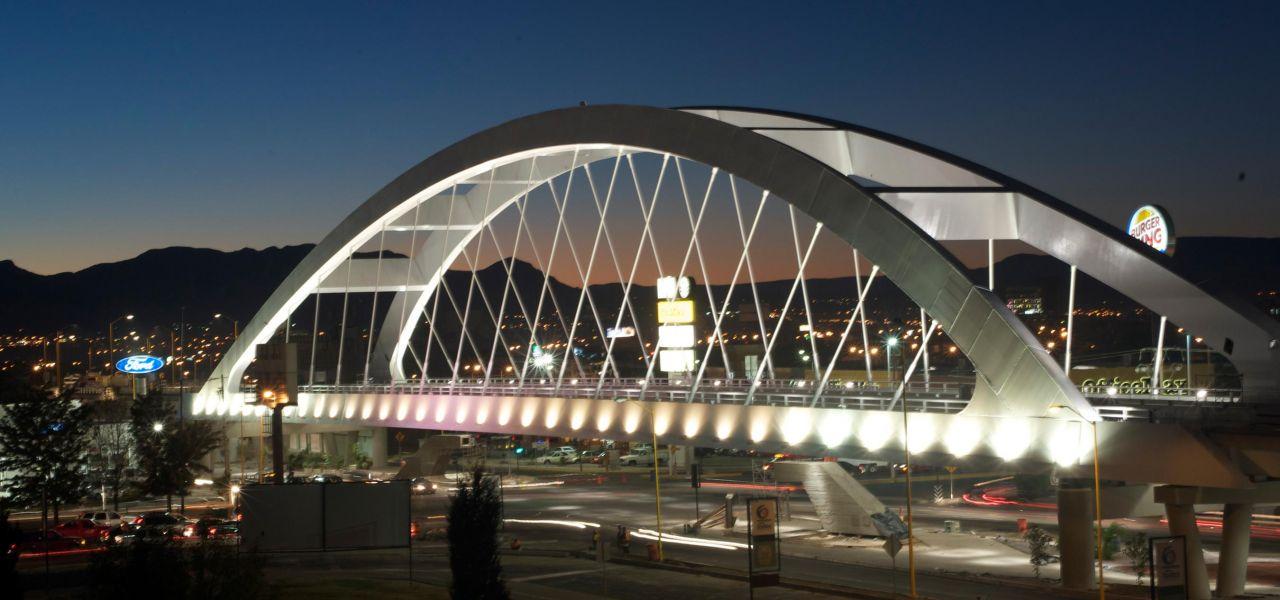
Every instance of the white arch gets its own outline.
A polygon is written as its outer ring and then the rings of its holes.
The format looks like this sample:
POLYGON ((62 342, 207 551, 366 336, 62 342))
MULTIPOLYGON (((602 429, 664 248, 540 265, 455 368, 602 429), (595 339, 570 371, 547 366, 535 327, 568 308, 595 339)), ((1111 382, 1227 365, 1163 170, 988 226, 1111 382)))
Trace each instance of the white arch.
MULTIPOLYGON (((862 251, 914 301, 936 317, 977 369, 979 385, 969 412, 1042 416, 1050 403, 1066 403, 1091 416, 1094 411, 1026 329, 991 293, 972 284, 957 261, 914 223, 827 162, 842 148, 827 135, 780 135, 778 140, 744 127, 685 112, 640 107, 602 106, 553 111, 520 119, 474 135, 420 163, 374 195, 325 238, 272 295, 234 343, 199 394, 198 402, 218 401, 219 412, 226 407, 221 381, 237 382, 252 359, 254 346, 267 341, 296 307, 355 250, 386 227, 403 224, 407 214, 424 201, 494 170, 510 173, 537 160, 554 164, 570 152, 579 155, 577 163, 636 150, 673 154, 729 171, 783 198, 862 251), (805 147, 814 141, 829 144, 828 148, 805 147)), ((478 226, 463 234, 442 260, 416 265, 429 276, 427 285, 414 294, 405 289, 406 323, 414 323, 444 269, 481 225, 527 190, 557 173, 562 164, 525 179, 514 178, 484 193, 502 198, 485 216, 475 215, 472 200, 465 203, 478 226)), ((992 180, 953 166, 918 161, 909 171, 924 172, 953 188, 958 180, 974 188, 990 187, 992 180)), ((395 344, 380 342, 394 365, 402 357, 409 332, 397 322, 395 344)), ((845 143, 850 171, 863 154, 855 145, 845 143)), ((905 163, 882 160, 871 170, 892 168, 905 163)), ((796 131, 816 131, 821 128, 811 125, 796 131)), ((905 162, 910 153, 897 153, 905 162)))

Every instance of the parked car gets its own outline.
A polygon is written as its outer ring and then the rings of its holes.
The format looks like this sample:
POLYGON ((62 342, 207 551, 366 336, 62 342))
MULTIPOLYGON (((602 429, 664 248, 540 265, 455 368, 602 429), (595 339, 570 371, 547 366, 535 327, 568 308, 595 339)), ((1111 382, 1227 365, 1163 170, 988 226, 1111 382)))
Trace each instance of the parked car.
POLYGON ((184 535, 184 527, 190 523, 190 519, 182 515, 163 511, 151 511, 142 514, 135 518, 132 525, 135 539, 144 540, 159 540, 169 538, 180 537, 184 535))
MULTIPOLYGON (((628 454, 622 456, 619 460, 619 464, 630 466, 653 466, 653 454, 647 449, 641 450, 636 450, 628 454)), ((659 453, 658 460, 659 465, 664 464, 667 459, 659 453)))
POLYGON ((437 484, 430 481, 425 477, 416 477, 411 480, 411 491, 415 494, 435 494, 437 490, 437 484))
POLYGON ((568 452, 557 449, 534 459, 536 464, 568 464, 578 462, 578 456, 576 451, 568 452))
POLYGON ((8 553, 19 557, 24 555, 49 553, 72 550, 83 548, 86 544, 84 539, 67 537, 54 530, 47 531, 36 531, 23 533, 18 541, 10 546, 8 553))
POLYGON ((341 475, 333 474, 319 474, 312 477, 312 482, 317 483, 340 483, 344 481, 341 475))
POLYGON ((113 527, 109 525, 100 525, 89 519, 75 519, 58 524, 53 530, 66 538, 78 538, 90 543, 110 543, 113 527))
POLYGON ((579 462, 595 464, 602 464, 605 460, 607 456, 607 451, 601 450, 584 450, 579 456, 579 462))
POLYGON ((126 524, 125 518, 117 512, 107 511, 100 511, 96 512, 86 512, 81 514, 79 518, 91 520, 100 525, 104 525, 116 527, 126 524))
POLYGON ((235 520, 219 520, 215 523, 209 524, 204 534, 207 539, 233 539, 239 537, 239 522, 235 520))
POLYGON ((561 446, 552 450, 555 451, 559 451, 577 455, 578 451, 575 447, 571 446, 561 446))

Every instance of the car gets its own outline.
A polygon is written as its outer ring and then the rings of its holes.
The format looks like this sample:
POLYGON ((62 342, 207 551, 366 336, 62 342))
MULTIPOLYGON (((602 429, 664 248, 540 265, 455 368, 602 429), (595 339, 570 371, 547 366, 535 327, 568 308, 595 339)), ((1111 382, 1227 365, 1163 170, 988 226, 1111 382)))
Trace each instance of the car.
POLYGON ((73 519, 73 520, 61 523, 54 527, 54 531, 67 538, 78 538, 90 543, 107 543, 111 541, 111 536, 114 528, 109 525, 100 525, 91 519, 73 519))
POLYGON ((585 450, 580 453, 579 458, 579 462, 595 464, 603 464, 607 456, 607 451, 601 450, 585 450))
POLYGON ((437 490, 437 485, 429 480, 425 477, 416 477, 411 480, 411 491, 415 494, 435 494, 437 490))
POLYGON ((534 462, 537 464, 568 464, 577 462, 579 459, 576 451, 572 452, 567 452, 557 449, 536 458, 534 462))
POLYGON ((183 515, 161 511, 150 511, 141 514, 135 518, 132 524, 135 539, 144 540, 158 540, 184 536, 184 528, 192 521, 183 515))
POLYGON ((571 446, 560 446, 552 450, 555 451, 559 451, 577 455, 578 451, 575 447, 571 446))
POLYGON ((229 539, 238 538, 239 534, 239 522, 235 520, 220 520, 209 525, 204 533, 205 539, 229 539))
POLYGON ((85 547, 86 543, 85 539, 67 537, 54 530, 36 531, 23 533, 17 542, 13 543, 8 550, 8 554, 20 557, 24 555, 52 553, 80 549, 85 547))
POLYGON ((125 518, 117 512, 107 511, 100 511, 96 512, 86 512, 81 514, 78 518, 91 520, 99 525, 103 525, 117 527, 126 523, 125 518))
POLYGON ((317 483, 342 483, 343 479, 341 475, 333 474, 319 474, 312 477, 312 482, 317 483))
MULTIPOLYGON (((653 454, 647 449, 634 450, 630 453, 622 456, 618 459, 620 464, 628 466, 653 466, 653 454)), ((666 463, 664 458, 661 454, 657 457, 659 465, 666 463)))

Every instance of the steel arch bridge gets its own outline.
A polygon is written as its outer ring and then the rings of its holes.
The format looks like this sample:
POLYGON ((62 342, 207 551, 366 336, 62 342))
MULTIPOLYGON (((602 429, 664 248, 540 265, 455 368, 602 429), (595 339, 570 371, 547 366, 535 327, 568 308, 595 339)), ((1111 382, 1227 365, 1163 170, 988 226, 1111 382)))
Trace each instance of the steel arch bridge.
POLYGON ((374 194, 325 237, 274 292, 233 343, 193 401, 194 414, 230 418, 249 414, 244 388, 257 344, 289 337, 294 313, 311 298, 318 324, 321 295, 342 296, 342 320, 333 380, 318 381, 313 325, 310 364, 298 402, 285 416, 298 422, 329 423, 337 421, 467 431, 620 437, 658 435, 674 443, 877 453, 903 448, 952 460, 968 456, 1074 465, 1090 451, 1080 419, 1099 422, 1105 450, 1117 455, 1161 443, 1198 470, 1140 470, 1109 460, 1109 474, 1118 479, 1241 487, 1260 466, 1242 467, 1184 423, 1136 423, 1161 396, 1090 400, 1071 381, 1033 333, 940 242, 956 240, 1019 240, 1086 273, 1199 336, 1229 359, 1242 376, 1245 399, 1270 405, 1280 376, 1279 326, 1260 312, 1216 297, 1174 271, 1167 258, 1103 222, 1022 183, 940 151, 881 132, 815 117, 740 108, 699 107, 675 110, 635 106, 589 106, 533 114, 478 133, 429 157, 374 194), (634 364, 622 365, 620 343, 605 331, 647 320, 631 294, 641 256, 651 253, 659 275, 692 275, 710 313, 694 347, 695 367, 680 376, 662 376, 658 356, 640 335, 634 364), (877 275, 892 282, 922 312, 914 334, 921 351, 902 355, 903 370, 877 382, 871 371, 866 298, 877 275), (856 277, 832 353, 820 356, 805 272, 822 235, 845 245, 856 277), (517 290, 515 252, 525 238, 539 268, 548 274, 567 248, 581 291, 567 304, 560 302, 549 274, 532 300, 517 290), (796 269, 777 317, 760 300, 752 261, 777 251, 795 260, 796 269), (662 269, 659 232, 674 225, 654 216, 664 177, 682 193, 689 237, 662 269), (748 289, 762 356, 734 372, 726 320, 748 289), (974 367, 971 382, 927 382, 928 341, 944 334, 974 367), (798 318, 807 320, 812 369, 799 377, 785 375, 774 350, 798 318), (632 187, 640 216, 627 222, 639 244, 619 250, 606 217, 614 197, 632 187), (369 327, 347 347, 348 297, 373 293, 369 327), (792 237, 784 244, 761 247, 754 234, 769 224, 764 205, 779 208, 792 237), (847 342, 860 340, 866 377, 843 376, 835 369, 847 342), (587 257, 578 256, 569 217, 584 210, 595 219, 587 257), (495 292, 480 284, 484 249, 497 255, 505 281, 495 292), (550 252, 543 258, 530 232, 538 215, 555 220, 550 252), (608 276, 623 290, 615 306, 601 306, 591 291, 608 276), (726 195, 732 200, 736 222, 707 218, 708 200, 726 195), (711 286, 707 256, 728 258, 730 284, 711 286), (645 191, 636 164, 647 156, 657 163, 658 183, 645 191), (710 169, 705 191, 688 192, 694 163, 710 169), (551 366, 536 363, 534 344, 559 352, 551 366), (457 294, 447 281, 450 270, 469 272, 469 280, 457 294), (499 236, 495 222, 518 215, 515 236, 499 236), (404 253, 389 253, 388 236, 410 237, 404 253), (591 202, 571 209, 570 196, 586 189, 591 202), (717 234, 737 240, 730 253, 713 239, 717 234), (741 201, 740 189, 751 188, 759 203, 741 201), (450 312, 459 326, 451 332, 441 323, 450 312))

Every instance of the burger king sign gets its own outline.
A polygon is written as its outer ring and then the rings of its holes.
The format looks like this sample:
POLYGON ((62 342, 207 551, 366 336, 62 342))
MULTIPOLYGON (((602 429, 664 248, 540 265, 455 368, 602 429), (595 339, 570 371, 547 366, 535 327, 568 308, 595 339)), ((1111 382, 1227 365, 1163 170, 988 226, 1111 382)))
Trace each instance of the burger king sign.
POLYGON ((1170 254, 1174 250, 1173 227, 1165 212, 1160 208, 1154 205, 1144 205, 1136 210, 1131 217, 1127 228, 1129 235, 1160 252, 1170 254))

